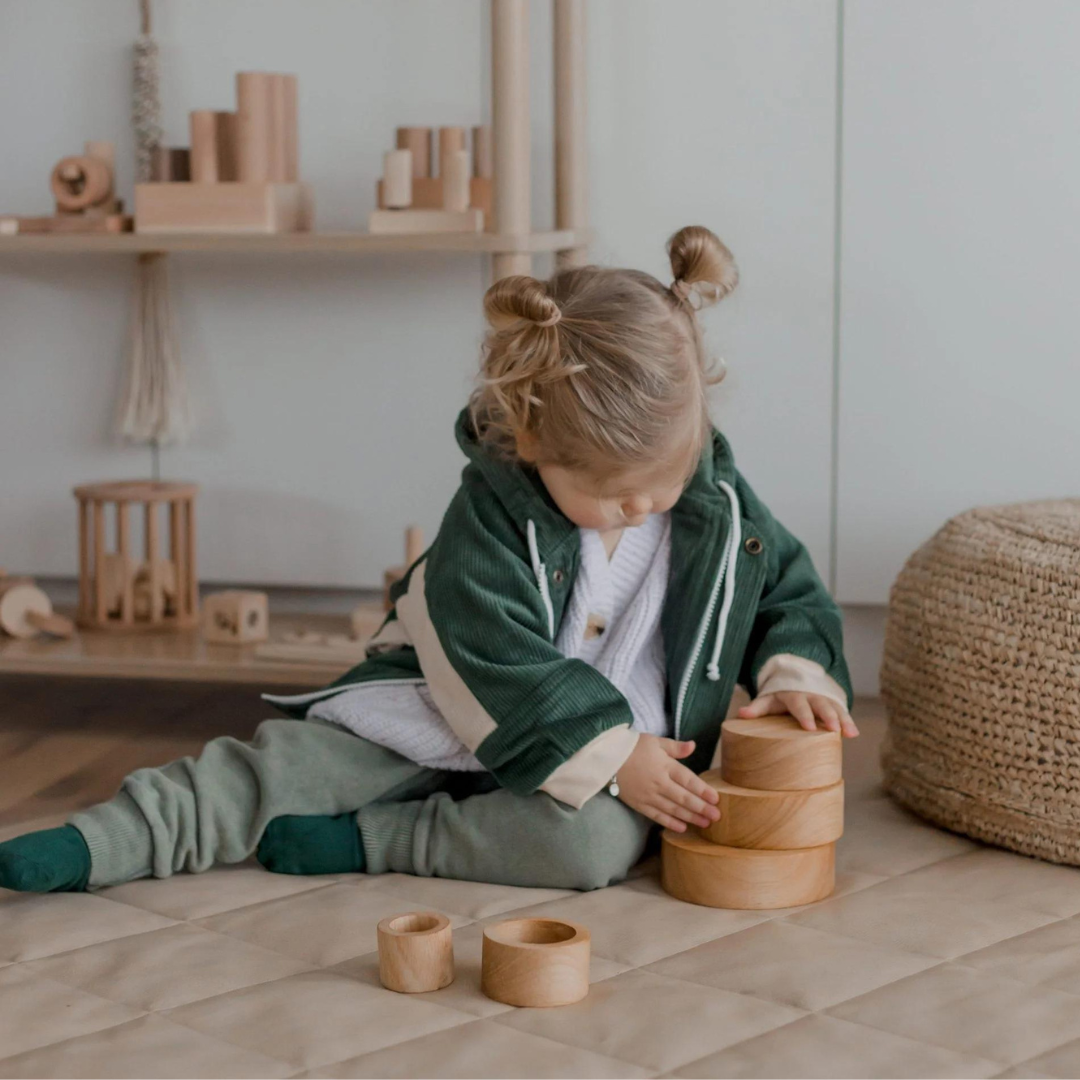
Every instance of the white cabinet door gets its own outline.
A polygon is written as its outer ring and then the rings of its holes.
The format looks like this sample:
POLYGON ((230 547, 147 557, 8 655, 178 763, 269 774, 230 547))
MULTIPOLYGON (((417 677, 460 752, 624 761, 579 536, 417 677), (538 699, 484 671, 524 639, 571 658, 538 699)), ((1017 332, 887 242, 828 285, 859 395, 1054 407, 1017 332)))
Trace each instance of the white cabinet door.
POLYGON ((845 16, 838 544, 838 597, 850 603, 880 603, 906 556, 951 515, 975 504, 1080 494, 1080 69, 1080 3, 1070 0, 851 0, 845 16))

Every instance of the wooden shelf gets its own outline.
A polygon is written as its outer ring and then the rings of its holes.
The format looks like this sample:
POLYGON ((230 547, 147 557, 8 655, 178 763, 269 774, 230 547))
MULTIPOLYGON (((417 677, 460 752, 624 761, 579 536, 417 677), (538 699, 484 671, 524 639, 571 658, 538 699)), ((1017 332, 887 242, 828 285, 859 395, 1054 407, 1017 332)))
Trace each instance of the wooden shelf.
MULTIPOLYGON (((275 686, 322 687, 343 673, 350 664, 295 663, 257 658, 254 645, 235 646, 207 644, 196 629, 139 633, 81 630, 70 640, 0 638, 0 673, 94 677, 241 683, 269 689, 275 686)), ((343 615, 271 615, 270 641, 279 641, 289 630, 311 630, 322 633, 347 634, 350 620, 343 615)), ((379 603, 372 605, 372 632, 383 618, 379 603)))
POLYGON ((0 255, 29 254, 135 254, 142 252, 196 252, 234 254, 310 253, 315 254, 374 255, 416 252, 439 252, 473 254, 496 254, 502 252, 552 252, 587 246, 590 238, 587 230, 564 229, 518 235, 487 233, 455 233, 376 235, 365 232, 324 232, 265 234, 51 234, 0 236, 0 255))

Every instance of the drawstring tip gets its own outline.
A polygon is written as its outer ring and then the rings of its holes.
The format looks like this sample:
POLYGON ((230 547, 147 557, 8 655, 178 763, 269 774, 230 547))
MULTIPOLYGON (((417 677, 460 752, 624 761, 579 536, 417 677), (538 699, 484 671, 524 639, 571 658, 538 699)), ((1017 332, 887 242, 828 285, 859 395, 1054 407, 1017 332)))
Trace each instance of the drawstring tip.
POLYGON ((706 674, 709 681, 715 682, 719 681, 720 677, 719 668, 717 664, 709 664, 707 667, 706 674))

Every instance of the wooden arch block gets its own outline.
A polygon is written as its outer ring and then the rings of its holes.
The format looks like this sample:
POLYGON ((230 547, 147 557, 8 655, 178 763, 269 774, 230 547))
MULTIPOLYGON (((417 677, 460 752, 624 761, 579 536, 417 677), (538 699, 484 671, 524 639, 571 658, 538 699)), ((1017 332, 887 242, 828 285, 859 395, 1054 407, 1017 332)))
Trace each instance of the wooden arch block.
POLYGON ((837 841, 843 833, 844 787, 842 780, 826 787, 792 791, 768 791, 735 786, 722 779, 721 770, 713 770, 702 775, 702 779, 716 790, 719 796, 720 819, 699 831, 704 838, 714 843, 733 847, 780 850, 815 847, 837 841))
POLYGON ((776 791, 791 791, 831 786, 841 779, 842 749, 840 733, 822 730, 805 731, 792 716, 776 716, 751 719, 732 719, 724 722, 721 731, 721 774, 725 781, 738 787, 776 791))
POLYGON ((709 907, 751 910, 763 910, 798 906, 818 901, 830 895, 835 888, 835 844, 791 850, 760 850, 717 845, 694 833, 678 834, 666 829, 662 837, 662 859, 661 882, 666 892, 680 900, 709 907))

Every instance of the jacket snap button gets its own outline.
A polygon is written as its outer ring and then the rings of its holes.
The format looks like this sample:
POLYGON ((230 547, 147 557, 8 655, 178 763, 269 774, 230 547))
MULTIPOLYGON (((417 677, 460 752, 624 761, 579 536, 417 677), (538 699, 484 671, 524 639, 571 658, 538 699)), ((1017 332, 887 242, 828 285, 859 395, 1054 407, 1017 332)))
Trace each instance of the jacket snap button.
POLYGON ((561 584, 564 579, 564 572, 560 569, 555 569, 552 575, 552 579, 555 584, 561 584))
POLYGON ((751 555, 757 555, 761 553, 763 549, 763 545, 760 539, 756 537, 749 537, 745 542, 744 546, 747 553, 751 555))

